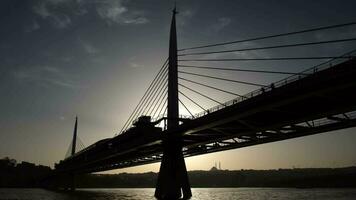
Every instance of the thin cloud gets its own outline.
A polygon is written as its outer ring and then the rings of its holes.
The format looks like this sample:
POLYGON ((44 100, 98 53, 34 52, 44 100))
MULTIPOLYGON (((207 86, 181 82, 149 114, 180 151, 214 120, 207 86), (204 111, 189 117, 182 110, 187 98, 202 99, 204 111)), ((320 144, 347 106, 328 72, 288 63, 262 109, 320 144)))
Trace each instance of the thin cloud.
POLYGON ((69 56, 64 56, 61 58, 60 59, 62 62, 66 62, 67 63, 72 61, 73 59, 73 57, 69 56))
MULTIPOLYGON (((271 54, 265 51, 238 51, 236 52, 211 54, 203 55, 200 57, 203 59, 216 59, 235 58, 269 58, 271 54)), ((260 46, 260 44, 255 42, 245 42, 243 43, 239 43, 237 48, 235 45, 230 45, 220 47, 222 51, 225 50, 238 49, 251 48, 260 46)), ((238 38, 235 40, 240 40, 243 38, 238 38)))
POLYGON ((66 88, 74 89, 78 89, 83 88, 83 87, 71 80, 68 75, 63 72, 59 69, 55 67, 45 66, 41 67, 37 67, 25 68, 15 71, 13 74, 16 79, 21 82, 28 83, 33 83, 42 86, 47 87, 54 86, 58 86, 66 88))
POLYGON ((195 13, 191 10, 185 10, 180 12, 179 13, 179 20, 177 21, 177 25, 179 26, 183 26, 187 24, 194 15, 195 13))
POLYGON ((129 65, 130 68, 134 68, 138 69, 139 68, 143 68, 144 66, 135 62, 130 62, 129 65))
POLYGON ((81 39, 79 39, 79 41, 85 52, 89 54, 96 54, 100 52, 100 50, 95 47, 91 44, 81 39))
POLYGON ((144 66, 145 65, 139 64, 140 62, 138 61, 136 56, 132 56, 134 57, 129 58, 128 65, 130 68, 143 68, 144 66))
POLYGON ((39 3, 33 7, 33 9, 34 13, 45 19, 51 16, 52 16, 52 15, 49 10, 46 3, 45 2, 41 2, 39 3))
POLYGON ((97 8, 97 12, 100 17, 105 20, 109 24, 115 23, 120 24, 144 24, 149 22, 149 21, 144 15, 142 11, 134 10, 130 10, 125 6, 123 5, 123 1, 121 0, 108 0, 104 1, 98 2, 97 8))
POLYGON ((71 19, 66 15, 57 15, 52 17, 53 23, 55 27, 60 29, 68 27, 71 23, 71 19))
POLYGON ((71 18, 67 14, 60 12, 55 8, 57 8, 63 4, 66 3, 71 2, 67 0, 42 0, 44 1, 40 1, 34 6, 33 7, 33 12, 41 18, 47 20, 49 20, 52 25, 56 28, 60 29, 67 28, 72 22, 71 18))
POLYGON ((230 24, 232 20, 231 19, 226 17, 221 17, 223 18, 219 18, 216 23, 211 26, 211 28, 214 32, 218 32, 220 31, 226 27, 230 24))
POLYGON ((132 68, 136 68, 140 67, 140 65, 136 63, 129 63, 130 67, 132 68))
POLYGON ((350 28, 346 28, 339 30, 334 30, 326 32, 320 32, 314 33, 314 38, 318 41, 328 40, 337 39, 342 39, 356 37, 356 31, 355 27, 348 27, 350 28))
POLYGON ((36 21, 32 21, 34 22, 26 27, 25 28, 25 32, 32 32, 37 30, 40 29, 40 26, 38 22, 36 21))

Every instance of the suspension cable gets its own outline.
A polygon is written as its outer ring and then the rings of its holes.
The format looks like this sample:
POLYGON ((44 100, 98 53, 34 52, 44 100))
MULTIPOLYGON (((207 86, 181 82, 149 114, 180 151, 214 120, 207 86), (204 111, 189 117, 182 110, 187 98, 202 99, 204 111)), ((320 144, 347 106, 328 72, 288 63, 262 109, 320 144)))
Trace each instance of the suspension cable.
POLYGON ((163 72, 159 78, 159 79, 153 89, 151 94, 148 96, 148 100, 144 103, 139 111, 134 117, 133 119, 137 118, 138 117, 143 114, 144 114, 145 110, 146 112, 146 107, 150 105, 157 92, 158 88, 158 87, 164 80, 166 76, 166 74, 168 70, 168 68, 165 68, 164 72, 163 72))
POLYGON ((150 89, 155 82, 159 75, 166 66, 168 61, 168 60, 167 58, 157 74, 153 80, 150 84, 148 88, 145 92, 143 96, 140 100, 139 102, 132 113, 131 114, 120 131, 120 133, 126 128, 127 124, 129 124, 131 119, 136 112, 139 108, 142 103, 146 98, 150 90, 150 89))
POLYGON ((188 65, 178 65, 179 67, 186 68, 191 68, 206 69, 217 70, 234 71, 245 72, 262 73, 280 74, 291 75, 309 75, 304 73, 299 73, 276 71, 258 70, 239 69, 229 68, 211 67, 198 66, 188 65))
POLYGON ((284 45, 269 46, 261 47, 250 48, 236 49, 230 50, 214 51, 202 52, 188 53, 184 54, 180 54, 177 56, 182 56, 199 55, 218 54, 222 53, 239 52, 257 50, 263 50, 270 49, 283 48, 296 47, 303 46, 316 45, 334 43, 338 43, 342 42, 355 41, 356 39, 356 38, 348 38, 346 39, 332 40, 315 42, 301 43, 290 44, 284 45))
POLYGON ((155 102, 153 102, 154 98, 158 95, 156 95, 158 91, 161 86, 164 86, 164 82, 166 81, 167 77, 166 78, 168 69, 166 69, 165 72, 161 78, 157 83, 157 84, 154 89, 150 96, 148 101, 146 102, 147 104, 142 107, 142 114, 144 114, 148 110, 150 110, 146 108, 151 104, 155 102))
POLYGON ((166 99, 163 105, 158 114, 158 116, 160 116, 163 109, 164 108, 165 108, 163 114, 164 116, 167 110, 168 106, 167 104, 168 100, 169 99, 166 99))
POLYGON ((179 93, 192 102, 196 105, 201 109, 204 111, 206 111, 206 109, 205 109, 200 105, 193 100, 182 92, 180 91, 178 91, 179 93))
POLYGON ((212 99, 212 98, 197 91, 184 85, 180 83, 178 83, 178 85, 183 87, 189 90, 202 96, 221 105, 224 106, 224 104, 214 99, 212 99))
POLYGON ((71 155, 70 156, 71 152, 73 141, 71 141, 69 146, 66 152, 65 157, 66 158, 70 157, 71 155))
POLYGON ((177 60, 180 61, 262 61, 273 60, 277 61, 282 60, 312 60, 331 59, 346 59, 355 58, 355 56, 323 56, 317 57, 317 56, 315 57, 284 57, 266 58, 237 58, 219 59, 187 59, 177 60))
POLYGON ((133 111, 128 119, 122 128, 120 132, 120 133, 127 128, 135 117, 137 113, 141 108, 141 107, 146 100, 151 91, 153 87, 156 83, 158 78, 160 77, 162 72, 164 71, 166 66, 168 62, 168 59, 166 59, 166 60, 157 74, 154 79, 150 84, 148 88, 136 107, 135 107, 134 111, 133 111))
POLYGON ((148 93, 144 100, 134 114, 129 122, 126 126, 125 129, 129 127, 136 118, 144 113, 148 103, 150 103, 152 100, 152 94, 156 91, 157 87, 157 85, 161 80, 161 76, 165 73, 161 73, 161 74, 157 80, 153 85, 151 88, 150 92, 148 92, 148 93))
MULTIPOLYGON (((158 106, 154 112, 153 116, 156 116, 157 111, 159 110, 163 109, 162 108, 161 106, 164 106, 165 103, 164 103, 163 102, 165 102, 165 100, 168 100, 166 99, 167 93, 166 89, 165 91, 165 95, 164 95, 162 99, 161 97, 161 100, 158 106), (162 102, 163 103, 163 104, 164 105, 162 105, 162 102), (161 108, 161 109, 158 109, 160 108, 161 108)), ((158 115, 157 118, 159 115, 158 113, 158 115)))
MULTIPOLYGON (((83 143, 79 137, 77 138, 78 147, 79 147, 78 151, 83 150, 85 147, 83 143)), ((77 147, 77 146, 76 146, 77 147)), ((77 148, 76 149, 77 149, 77 148)))
POLYGON ((335 25, 320 27, 308 29, 303 30, 299 31, 290 32, 279 34, 265 36, 252 38, 240 40, 233 41, 227 42, 217 43, 208 45, 204 45, 193 47, 186 48, 178 50, 178 51, 182 51, 196 49, 206 48, 210 47, 226 45, 253 41, 267 39, 279 37, 284 36, 299 34, 304 33, 317 31, 322 30, 331 29, 336 28, 349 26, 356 25, 356 22, 351 22, 349 23, 339 24, 335 25))
POLYGON ((153 108, 151 107, 155 105, 159 102, 156 102, 157 98, 163 93, 163 89, 165 89, 166 83, 169 81, 166 78, 165 76, 161 81, 161 82, 157 88, 157 89, 153 95, 151 102, 147 105, 148 107, 148 108, 145 113, 146 116, 150 111, 153 108))
POLYGON ((254 83, 242 81, 240 81, 229 79, 217 77, 206 75, 199 74, 188 72, 182 71, 178 71, 179 73, 192 75, 197 76, 208 78, 219 80, 221 80, 225 81, 238 83, 243 84, 255 86, 261 87, 265 87, 267 85, 265 85, 254 83))
POLYGON ((187 79, 185 78, 179 77, 177 78, 188 82, 189 82, 199 85, 213 89, 223 92, 233 95, 241 97, 243 97, 243 96, 236 93, 235 93, 228 91, 218 88, 211 86, 201 83, 187 79))
POLYGON ((178 99, 179 101, 183 106, 189 113, 192 117, 193 119, 194 117, 194 116, 191 112, 186 106, 180 99, 178 99))
POLYGON ((149 108, 148 111, 150 110, 149 114, 147 115, 151 116, 151 115, 154 111, 157 105, 160 105, 158 104, 162 101, 160 101, 162 97, 166 92, 165 93, 167 86, 166 88, 168 80, 167 80, 163 83, 163 87, 161 87, 159 94, 161 95, 157 95, 154 101, 155 102, 156 102, 154 106, 151 108, 153 109, 149 108))

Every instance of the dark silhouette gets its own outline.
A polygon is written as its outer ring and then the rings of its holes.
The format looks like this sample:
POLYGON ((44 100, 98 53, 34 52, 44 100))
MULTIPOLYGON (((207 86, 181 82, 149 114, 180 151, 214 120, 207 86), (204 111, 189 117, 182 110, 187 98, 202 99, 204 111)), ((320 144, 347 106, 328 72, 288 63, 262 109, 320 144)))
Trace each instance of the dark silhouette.
MULTIPOLYGON (((191 186, 194 187, 201 187, 205 188, 210 187, 284 187, 303 188, 324 187, 329 188, 352 187, 356 187, 356 167, 348 167, 344 168, 317 168, 295 169, 258 170, 221 170, 199 171, 189 171, 188 174, 191 186)), ((126 173, 116 174, 86 175, 80 176, 77 181, 77 187, 92 188, 154 188, 157 177, 157 173, 149 172, 147 173, 126 173)))
MULTIPOLYGON (((162 161, 157 180, 155 195, 158 199, 177 199, 183 196, 184 200, 191 197, 190 183, 187 174, 184 157, 193 156, 283 140, 352 127, 356 127, 356 93, 352 92, 356 90, 356 67, 355 51, 340 56, 286 57, 256 58, 226 58, 208 59, 184 58, 184 56, 190 56, 274 49, 352 41, 356 38, 347 38, 336 40, 266 46, 251 48, 187 53, 186 50, 221 46, 236 43, 266 39, 355 25, 356 23, 348 23, 268 36, 182 49, 177 49, 176 18, 176 10, 174 8, 170 32, 169 56, 124 125, 119 135, 101 140, 77 152, 75 148, 77 137, 75 128, 72 144, 72 155, 55 165, 55 175, 51 178, 52 183, 57 182, 55 177, 69 176, 70 181, 63 181, 62 188, 75 188, 76 176, 82 174, 135 166, 162 161), (287 74, 291 76, 277 82, 266 85, 259 83, 221 77, 217 74, 194 73, 180 70, 182 67, 199 68, 214 70, 232 70, 227 68, 185 65, 178 64, 183 62, 215 62, 268 61, 307 60, 323 60, 332 59, 299 73, 258 70, 244 70, 250 72, 259 73, 287 74), (245 95, 240 94, 183 77, 184 74, 194 77, 202 78, 252 86, 260 88, 245 95), (186 85, 188 81, 192 83, 218 91, 237 96, 236 98, 224 103, 213 98, 210 94, 206 94, 200 89, 196 90, 186 85), (208 100, 218 104, 214 108, 206 109, 184 93, 188 90, 208 100), (203 110, 201 114, 194 115, 178 96, 181 94, 203 110), (179 114, 179 102, 192 118, 182 118, 179 114), (164 128, 156 126, 164 121, 164 128), (160 118, 151 121, 155 116, 160 118), (178 82, 179 78, 185 82, 178 82)), ((283 171, 278 171, 275 176, 268 177, 265 173, 260 174, 261 179, 254 177, 255 172, 251 175, 247 172, 231 174, 231 178, 236 176, 233 182, 223 182, 222 186, 246 186, 250 185, 273 186, 285 185, 298 186, 299 182, 295 179, 291 181, 282 176, 283 171)), ((221 175, 217 175, 210 184, 199 181, 195 184, 192 177, 192 185, 208 187, 217 183, 221 175)), ((78 180, 99 179, 106 176, 90 176, 78 180)), ((311 180, 319 180, 318 177, 310 176, 311 180)), ((337 180, 332 177, 326 180, 337 180)), ((312 181, 306 184, 313 185, 312 181)), ((305 179, 309 178, 296 176, 305 179)))
POLYGON ((43 179, 49 175, 52 171, 50 167, 40 165, 36 165, 32 163, 26 162, 22 162, 17 164, 16 160, 6 157, 0 160, 0 187, 40 187, 43 179))
MULTIPOLYGON (((324 187, 356 187, 356 167, 334 168, 306 168, 266 170, 222 170, 215 167, 208 171, 197 170, 188 172, 188 176, 192 187, 292 187, 301 188, 324 187)), ((54 172, 50 167, 38 165, 27 162, 22 162, 17 164, 16 160, 7 157, 0 160, 0 187, 18 187, 23 188, 44 187, 47 185, 42 185, 44 178, 54 172)), ((76 176, 76 186, 82 188, 154 188, 158 177, 158 173, 150 172, 145 173, 131 173, 109 174, 85 174, 76 176)))

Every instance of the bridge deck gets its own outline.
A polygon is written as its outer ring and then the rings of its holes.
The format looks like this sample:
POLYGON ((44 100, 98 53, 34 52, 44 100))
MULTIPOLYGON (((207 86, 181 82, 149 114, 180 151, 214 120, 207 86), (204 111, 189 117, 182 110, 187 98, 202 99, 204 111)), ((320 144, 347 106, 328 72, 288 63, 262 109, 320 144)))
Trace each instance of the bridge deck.
POLYGON ((183 152, 185 157, 238 148, 265 143, 277 141, 356 126, 356 88, 356 59, 351 59, 344 62, 293 81, 289 83, 261 92, 257 95, 194 119, 188 120, 172 131, 153 129, 140 130, 135 133, 141 137, 125 136, 120 136, 100 141, 56 165, 57 171, 94 172, 127 167, 157 162, 162 159, 162 140, 168 135, 172 134, 183 138, 183 152))

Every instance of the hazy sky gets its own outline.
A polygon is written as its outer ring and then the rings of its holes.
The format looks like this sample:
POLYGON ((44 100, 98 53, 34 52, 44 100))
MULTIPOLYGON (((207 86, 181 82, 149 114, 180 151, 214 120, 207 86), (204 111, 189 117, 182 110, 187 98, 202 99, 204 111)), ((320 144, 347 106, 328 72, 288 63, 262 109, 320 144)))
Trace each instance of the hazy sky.
MULTIPOLYGON (((114 136, 121 128, 168 55, 169 30, 173 1, 159 0, 1 0, 0 5, 0 102, 0 157, 8 156, 14 158, 51 166, 64 157, 72 137, 75 115, 79 116, 79 136, 86 146, 101 139, 114 136)), ((312 1, 300 0, 186 0, 177 2, 179 13, 177 17, 178 48, 235 40, 356 21, 356 0, 316 0, 312 1)), ((221 161, 222 167, 231 169, 250 168, 258 169, 292 167, 332 167, 356 165, 356 128, 344 130, 280 142, 190 158, 186 159, 187 169, 209 169, 216 162, 221 161)), ((300 56, 320 55, 325 56, 337 56, 356 48, 356 42, 319 46, 315 48, 296 48, 292 50, 259 51, 242 54, 212 55, 215 58, 243 56, 247 57, 300 56)), ((356 26, 339 29, 296 36, 232 46, 233 48, 356 37, 356 26)), ((266 70, 278 70, 298 72, 321 61, 305 61, 303 62, 281 62, 207 63, 189 63, 210 66, 224 66, 266 70)), ((266 84, 284 77, 261 74, 227 73, 220 72, 219 76, 234 79, 266 84)), ((258 88, 216 82, 210 84, 243 94, 258 88)), ((159 164, 153 164, 140 167, 125 169, 119 171, 157 171, 159 164)), ((201 88, 202 91, 222 101, 234 98, 201 88)), ((190 94, 207 108, 215 105, 211 102, 190 94)), ((199 108, 186 102, 193 112, 200 112, 199 108)), ((182 107, 181 114, 188 114, 182 107)), ((211 74, 208 70, 200 73, 211 74)), ((196 79, 203 82, 208 80, 196 79)))

